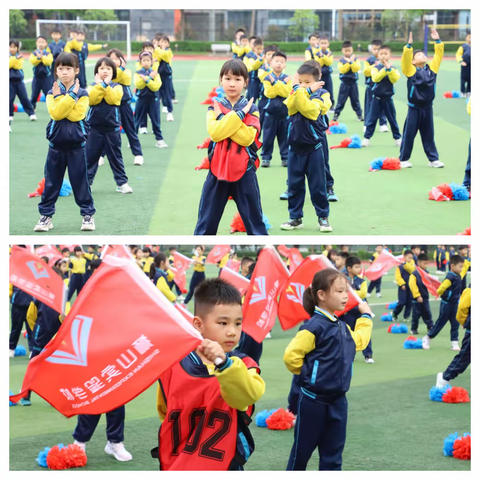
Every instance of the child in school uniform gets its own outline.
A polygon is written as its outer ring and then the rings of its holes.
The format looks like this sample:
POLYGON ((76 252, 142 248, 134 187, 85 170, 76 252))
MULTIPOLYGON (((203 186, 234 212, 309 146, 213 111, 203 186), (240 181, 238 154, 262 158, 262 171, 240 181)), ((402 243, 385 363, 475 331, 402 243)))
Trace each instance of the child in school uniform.
POLYGON ((248 40, 248 38, 243 29, 239 29, 236 33, 236 41, 231 43, 233 44, 231 46, 233 54, 233 59, 238 59, 243 61, 244 56, 251 50, 248 40))
POLYGON ((277 139, 278 145, 280 151, 281 163, 283 167, 287 167, 288 153, 287 135, 288 125, 288 108, 284 103, 291 91, 292 87, 292 81, 291 77, 282 72, 286 69, 287 56, 282 52, 278 51, 273 54, 271 61, 272 71, 265 77, 263 83, 265 96, 268 100, 265 106, 265 114, 263 128, 262 167, 269 167, 273 154, 275 137, 277 139))
POLYGON ((208 150, 208 157, 210 161, 210 168, 205 181, 200 200, 197 224, 194 235, 215 235, 229 197, 232 196, 245 225, 247 235, 268 235, 263 219, 260 194, 256 173, 257 152, 261 145, 258 139, 261 130, 258 109, 253 103, 253 97, 248 101, 241 94, 248 81, 248 71, 244 63, 238 60, 230 60, 223 65, 220 74, 220 81, 225 93, 225 97, 208 108, 207 119, 207 127, 211 140, 208 150))
POLYGON ((152 252, 150 247, 143 247, 144 261, 143 271, 148 277, 151 267, 151 266, 154 260, 154 257, 152 256, 152 252))
POLYGON ((15 356, 15 352, 24 324, 26 328, 28 344, 31 353, 33 346, 32 340, 33 338, 31 329, 27 321, 27 312, 33 297, 12 284, 9 284, 9 288, 11 308, 11 329, 9 339, 9 357, 12 358, 15 356))
POLYGON ((39 36, 36 41, 36 48, 30 56, 30 62, 33 67, 32 94, 30 101, 35 111, 36 108, 37 100, 40 93, 43 92, 46 97, 51 87, 51 78, 53 58, 52 53, 47 45, 47 41, 45 37, 39 36))
POLYGON ((358 83, 358 73, 361 69, 361 64, 359 59, 357 59, 353 52, 353 45, 349 40, 342 43, 342 50, 343 58, 339 59, 338 67, 340 74, 340 81, 341 83, 338 96, 337 104, 334 115, 333 121, 337 121, 349 97, 350 99, 351 105, 357 116, 358 121, 364 121, 362 110, 359 98, 358 83))
MULTIPOLYGON (((180 288, 174 281, 173 271, 172 275, 168 276, 167 282, 168 286, 172 291, 175 289, 177 296, 177 301, 183 301, 184 297, 180 288)), ((170 247, 169 249, 168 264, 168 272, 171 272, 170 267, 174 267, 174 253, 178 250, 174 247, 170 247)))
POLYGON ((10 132, 11 130, 11 122, 13 121, 14 113, 14 102, 16 97, 18 96, 26 114, 29 115, 31 121, 37 120, 33 107, 28 97, 24 81, 23 65, 24 59, 20 52, 20 43, 16 40, 10 40, 9 45, 9 110, 10 132))
POLYGON ((353 332, 345 322, 340 322, 334 313, 344 309, 348 299, 348 284, 344 275, 334 269, 325 269, 316 273, 310 286, 306 288, 303 298, 303 306, 311 318, 301 326, 300 330, 285 350, 284 361, 288 369, 295 375, 299 375, 298 384, 300 390, 294 434, 294 441, 286 470, 305 470, 313 451, 318 448, 320 459, 319 470, 342 470, 342 454, 346 439, 348 408, 346 394, 350 388, 355 350, 363 350, 369 342, 372 330, 371 309, 364 301, 359 307, 361 315, 358 319, 353 332))
POLYGON ((154 284, 170 302, 174 303, 176 300, 176 296, 171 290, 169 286, 168 269, 169 265, 167 257, 164 253, 160 252, 155 257, 150 269, 150 278, 154 284))
MULTIPOLYGON (((458 255, 461 255, 464 259, 468 261, 469 263, 467 270, 467 272, 470 271, 471 267, 470 249, 468 245, 460 245, 458 248, 458 255)), ((465 290, 466 287, 467 289, 467 274, 464 275, 462 282, 461 291, 465 290)))
POLYGON ((162 422, 158 435, 158 445, 151 453, 153 458, 159 458, 160 470, 193 471, 213 471, 244 470, 243 466, 254 451, 255 445, 248 428, 255 404, 265 393, 265 384, 260 375, 260 368, 252 359, 234 349, 239 340, 242 329, 242 306, 240 292, 222 279, 206 279, 196 290, 193 325, 202 335, 204 339, 197 349, 175 364, 160 376, 157 392, 157 411, 162 422), (191 429, 190 425, 192 418, 199 419, 191 429), (217 429, 205 428, 215 424, 217 429), (221 430, 221 435, 214 433, 221 430))
POLYGON ((78 296, 79 295, 84 286, 85 282, 84 276, 86 272, 86 264, 87 260, 82 249, 79 245, 74 248, 74 256, 70 257, 69 266, 69 270, 70 278, 67 299, 69 303, 75 292, 78 296))
POLYGON ((293 90, 285 102, 288 108, 289 122, 287 134, 289 149, 287 164, 288 172, 288 207, 290 220, 281 225, 281 230, 291 230, 303 228, 302 220, 305 197, 305 176, 308 180, 311 199, 317 215, 321 232, 331 232, 332 228, 328 222, 329 210, 329 204, 327 196, 326 173, 326 166, 322 133, 328 129, 328 121, 325 116, 331 107, 330 94, 322 88, 323 83, 319 82, 320 72, 316 65, 303 64, 293 77, 293 90))
POLYGON ((172 101, 173 97, 172 66, 171 66, 173 55, 173 53, 170 47, 170 39, 165 35, 158 40, 158 45, 154 51, 154 57, 159 63, 158 72, 161 78, 161 85, 159 93, 166 114, 167 112, 166 121, 169 122, 174 122, 172 101))
POLYGON ((204 254, 204 247, 201 245, 197 245, 195 248, 195 254, 196 255, 192 256, 193 262, 193 272, 190 283, 189 287, 189 291, 184 301, 185 306, 191 300, 194 295, 195 290, 198 285, 205 280, 205 263, 206 257, 204 254))
POLYGON ((402 71, 407 78, 408 106, 408 111, 404 126, 399 158, 402 168, 412 168, 410 160, 416 134, 420 131, 423 147, 429 162, 429 166, 435 168, 443 168, 444 164, 440 161, 434 138, 433 101, 435 97, 436 83, 437 76, 444 53, 444 45, 441 41, 438 33, 435 29, 431 29, 431 38, 436 41, 434 58, 429 62, 423 51, 412 49, 413 36, 410 31, 408 44, 404 48, 401 61, 402 71))
POLYGON ((258 74, 258 70, 263 64, 265 60, 263 53, 264 46, 262 38, 256 38, 253 43, 252 51, 246 54, 244 58, 244 62, 247 67, 249 74, 249 79, 246 97, 249 101, 252 97, 255 103, 260 96, 260 85, 261 83, 258 74))
POLYGON ((332 102, 331 111, 332 111, 335 105, 335 98, 333 86, 333 82, 331 76, 333 71, 332 67, 333 61, 333 55, 329 47, 330 46, 329 41, 327 37, 323 35, 318 36, 319 48, 314 55, 314 60, 317 61, 321 68, 321 78, 324 83, 323 88, 329 92, 331 101, 332 102))
MULTIPOLYGON (((469 143, 467 160, 463 182, 463 187, 464 185, 467 189, 470 194, 471 184, 471 138, 469 142, 469 143)), ((470 116, 471 114, 471 98, 470 96, 467 106, 467 111, 470 116)))
MULTIPOLYGON (((374 289, 375 289, 377 298, 381 298, 381 289, 382 277, 381 277, 376 280, 372 280, 368 286, 367 295, 367 297, 370 297, 374 289)), ((378 245, 375 247, 375 251, 372 255, 370 259, 370 264, 372 264, 380 254, 383 251, 384 247, 383 245, 378 245)))
POLYGON ((318 37, 316 33, 312 33, 311 35, 310 33, 308 40, 309 46, 305 51, 305 61, 314 60, 316 54, 319 50, 320 49, 318 37))
POLYGON ((447 275, 445 279, 437 290, 437 294, 441 296, 441 302, 439 316, 433 327, 422 340, 423 348, 429 350, 431 340, 437 336, 448 321, 451 327, 450 331, 451 349, 458 352, 460 349, 458 342, 459 336, 459 324, 456 318, 459 300, 462 293, 462 284, 467 272, 471 265, 471 262, 460 255, 455 254, 451 256, 450 260, 451 270, 447 275))
POLYGON ((105 150, 117 186, 116 191, 126 195, 134 192, 128 184, 128 180, 125 170, 121 149, 120 118, 119 109, 123 95, 123 89, 120 84, 113 82, 112 78, 117 78, 117 70, 114 61, 107 57, 98 59, 94 69, 95 81, 88 89, 90 104, 87 120, 91 128, 87 143, 88 180, 91 187, 97 172, 99 159, 105 150))
POLYGON ((463 97, 469 97, 471 92, 471 33, 467 33, 464 44, 459 47, 456 53, 456 58, 457 62, 461 64, 461 73, 460 78, 461 92, 463 97))
POLYGON ((47 139, 50 143, 45 168, 45 186, 38 209, 41 216, 37 224, 34 228, 34 232, 47 232, 53 228, 52 218, 55 213, 55 207, 63 182, 67 167, 75 201, 80 208, 82 218, 81 231, 95 231, 94 215, 96 211, 90 188, 87 179, 87 168, 85 160, 86 152, 86 144, 89 128, 85 118, 89 103, 88 92, 79 86, 79 81, 75 78, 79 70, 77 57, 73 54, 64 52, 57 58, 54 68, 57 80, 47 95, 46 102, 51 119, 47 127, 47 139))
POLYGON ((89 245, 87 248, 87 252, 84 252, 84 258, 86 259, 85 270, 83 281, 84 284, 88 281, 92 274, 92 269, 90 268, 93 261, 99 259, 99 255, 96 250, 96 245, 89 245))
MULTIPOLYGON (((396 268, 395 273, 395 280, 398 286, 397 304, 392 314, 394 321, 397 321, 400 314, 404 309, 404 320, 406 321, 410 316, 412 309, 412 293, 409 286, 410 275, 415 271, 415 263, 413 259, 413 252, 410 250, 403 251, 404 263, 396 268)), ((412 333, 417 330, 412 328, 412 333)))
POLYGON ((270 64, 274 53, 278 51, 278 47, 275 45, 270 45, 264 48, 264 53, 265 61, 258 70, 258 77, 261 83, 259 97, 258 106, 260 117, 260 123, 263 129, 265 115, 265 107, 269 99, 265 95, 264 81, 267 75, 269 75, 273 70, 270 64))
POLYGON ((56 29, 51 32, 51 35, 52 41, 48 46, 53 56, 53 61, 55 62, 58 57, 64 50, 66 44, 67 43, 62 40, 61 39, 62 35, 60 31, 56 29))
POLYGON ((401 146, 401 135, 396 118, 396 111, 393 98, 395 92, 394 85, 400 78, 400 74, 396 68, 394 68, 390 62, 391 50, 388 45, 382 45, 379 50, 379 63, 372 66, 370 70, 372 85, 370 88, 370 99, 368 116, 366 115, 364 139, 362 141, 362 146, 367 148, 370 144, 370 140, 374 134, 377 122, 381 119, 382 114, 386 116, 390 125, 396 146, 401 146))

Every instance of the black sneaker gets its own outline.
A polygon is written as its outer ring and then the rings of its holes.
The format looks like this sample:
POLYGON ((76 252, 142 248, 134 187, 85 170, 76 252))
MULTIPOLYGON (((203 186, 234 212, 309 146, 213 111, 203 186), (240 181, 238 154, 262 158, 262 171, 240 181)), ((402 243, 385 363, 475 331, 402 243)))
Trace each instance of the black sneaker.
POLYGON ((267 168, 270 167, 270 161, 268 160, 262 160, 261 165, 261 167, 267 168))
POLYGON ((289 230, 289 231, 303 228, 303 224, 302 219, 293 219, 289 221, 282 224, 280 228, 283 230, 289 230))
POLYGON ((286 167, 288 166, 287 161, 288 160, 282 160, 281 165, 282 167, 286 167))
POLYGON ((53 228, 52 217, 46 216, 41 216, 38 222, 34 228, 35 233, 36 232, 47 232, 53 228))
POLYGON ((89 215, 87 215, 82 217, 82 222, 81 231, 94 231, 95 229, 94 217, 89 215))
POLYGON ((329 223, 328 218, 329 217, 322 217, 318 219, 318 222, 320 229, 321 232, 332 232, 333 230, 329 223))
POLYGON ((338 121, 339 115, 338 115, 335 113, 333 117, 332 121, 336 122, 338 121))
POLYGON ((357 120, 361 122, 364 122, 364 118, 363 115, 359 115, 358 117, 357 115, 357 120))
POLYGON ((327 189, 327 198, 329 202, 337 202, 338 200, 338 198, 335 193, 333 189, 334 188, 331 188, 327 189))
POLYGON ((418 330, 411 329, 410 333, 413 335, 418 335, 418 330))
POLYGON ((285 192, 281 194, 279 198, 281 199, 279 200, 288 200, 288 190, 285 191, 285 192))

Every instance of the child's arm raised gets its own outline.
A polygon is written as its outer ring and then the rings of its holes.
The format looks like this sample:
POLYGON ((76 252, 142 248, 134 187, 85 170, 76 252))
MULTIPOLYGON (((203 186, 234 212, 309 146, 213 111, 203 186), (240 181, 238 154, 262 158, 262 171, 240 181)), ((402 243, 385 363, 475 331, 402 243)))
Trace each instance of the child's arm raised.
POLYGON ((354 73, 356 73, 360 71, 361 69, 361 63, 359 59, 355 59, 355 60, 351 65, 351 71, 354 73))
POLYGON ((147 87, 148 88, 152 91, 155 92, 159 90, 162 84, 160 75, 156 71, 152 71, 150 75, 146 76, 145 82, 147 87), (155 74, 154 78, 152 75, 155 74))
POLYGON ((106 91, 104 86, 102 86, 102 82, 98 73, 95 76, 95 80, 96 84, 88 86, 87 89, 89 96, 89 101, 90 105, 96 105, 100 104, 104 97, 106 91))
POLYGON ((347 62, 345 63, 339 62, 338 65, 338 67, 340 74, 345 74, 349 72, 351 70, 352 64, 351 64, 347 62))
POLYGON ((145 75, 141 75, 137 73, 135 73, 134 76, 134 84, 136 89, 140 89, 141 90, 145 88, 146 86, 146 80, 145 82, 146 77, 145 75))
POLYGON ((460 274, 461 277, 463 281, 463 279, 466 275, 468 271, 468 270, 471 266, 471 261, 466 259, 464 262, 464 265, 460 274))
POLYGON ((42 64, 42 57, 37 56, 37 50, 35 50, 30 56, 29 58, 30 62, 33 66, 38 66, 41 62, 42 64))
POLYGON ((46 53, 47 51, 46 55, 43 55, 41 60, 44 65, 46 66, 50 66, 53 62, 53 55, 49 49, 47 47, 46 53))
POLYGON ((466 288, 463 292, 460 298, 459 304, 456 317, 457 321, 462 325, 464 325, 468 317, 470 311, 471 303, 471 288, 466 288))
POLYGON ((288 97, 292 89, 292 81, 289 77, 287 83, 283 82, 285 81, 276 80, 273 84, 269 81, 268 76, 264 83, 265 91, 265 96, 268 98, 274 98, 278 96, 286 98, 288 97))
POLYGON ((92 44, 88 43, 87 46, 89 52, 97 51, 108 46, 108 44, 92 44))
POLYGON ((300 374, 304 361, 305 356, 310 352, 316 348, 316 340, 315 333, 310 332, 306 327, 298 332, 287 347, 284 354, 283 360, 289 371, 296 375, 300 374))
POLYGON ((434 47, 434 51, 435 51, 433 60, 429 64, 431 69, 434 73, 438 74, 439 69, 443 58, 444 52, 444 45, 440 40, 438 32, 433 28, 431 34, 432 39, 436 42, 434 47))
POLYGON ((317 57, 318 61, 319 62, 321 66, 331 66, 333 63, 333 56, 331 52, 330 51, 326 51, 328 52, 324 54, 320 57, 317 57))
POLYGON ((377 70, 378 73, 378 69, 375 62, 371 64, 366 60, 365 60, 364 64, 364 68, 363 72, 366 78, 367 77, 372 77, 372 79, 374 82, 373 77, 373 69, 377 70))
POLYGON ((401 60, 401 68, 403 73, 408 77, 413 76, 416 72, 416 68, 412 65, 413 55, 413 49, 412 44, 413 40, 412 33, 410 31, 408 44, 404 47, 401 60))
POLYGON ((57 83, 55 82, 52 89, 52 94, 46 96, 47 109, 50 115, 53 120, 58 121, 67 118, 71 121, 75 122, 84 119, 89 105, 89 96, 87 95, 78 98, 79 82, 77 78, 73 91, 63 95, 60 94, 60 90, 57 83))
POLYGON ((165 62, 170 64, 172 60, 173 56, 173 53, 171 49, 165 50, 161 49, 160 47, 156 47, 154 51, 154 58, 160 61, 160 60, 165 61, 165 62))
POLYGON ((110 105, 120 106, 123 95, 123 87, 119 84, 112 88, 109 84, 112 79, 105 79, 108 80, 108 84, 105 88, 105 92, 104 97, 105 101, 110 105))
POLYGON ((310 99, 309 96, 320 88, 319 82, 318 82, 308 89, 297 87, 294 95, 296 96, 296 106, 301 114, 310 120, 317 120, 319 115, 325 115, 330 109, 332 104, 329 92, 325 93, 319 98, 310 99))
POLYGON ((349 329, 356 346, 356 351, 361 351, 365 349, 370 341, 373 324, 371 318, 371 311, 369 306, 364 302, 361 303, 358 308, 363 315, 357 319, 356 322, 354 331, 353 332, 347 324, 347 328, 349 329))
MULTIPOLYGON (((230 137, 233 141, 239 145, 247 147, 251 145, 254 141, 256 137, 258 130, 254 126, 250 126, 242 122, 240 128, 230 137)), ((255 117, 259 118, 259 113, 257 109, 253 113, 251 110, 253 102, 253 97, 242 111, 245 115, 249 113, 255 117)))

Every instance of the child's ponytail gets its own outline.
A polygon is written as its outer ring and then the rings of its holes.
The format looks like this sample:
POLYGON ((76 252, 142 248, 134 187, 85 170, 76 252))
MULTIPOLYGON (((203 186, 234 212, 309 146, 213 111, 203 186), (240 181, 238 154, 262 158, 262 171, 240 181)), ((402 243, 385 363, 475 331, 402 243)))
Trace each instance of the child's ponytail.
POLYGON ((305 290, 303 296, 303 306, 308 315, 312 317, 315 311, 316 301, 315 294, 313 293, 312 286, 308 286, 305 290))

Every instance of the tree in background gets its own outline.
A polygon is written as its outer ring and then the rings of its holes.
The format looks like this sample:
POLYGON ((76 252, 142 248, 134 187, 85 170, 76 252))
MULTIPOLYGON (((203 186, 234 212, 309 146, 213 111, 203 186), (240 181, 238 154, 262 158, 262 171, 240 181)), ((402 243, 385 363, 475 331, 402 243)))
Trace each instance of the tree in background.
POLYGON ((9 32, 11 38, 20 37, 26 33, 28 23, 22 10, 9 10, 9 32))
POLYGON ((419 41, 423 41, 424 31, 424 24, 423 15, 428 13, 431 11, 423 10, 386 10, 382 11, 381 24, 384 30, 384 39, 387 41, 407 41, 408 39, 409 32, 412 31, 415 40, 415 38, 419 41))
POLYGON ((295 10, 293 17, 291 19, 291 24, 288 30, 291 36, 300 41, 306 41, 309 35, 318 29, 319 25, 319 19, 316 13, 312 10, 295 10))
MULTIPOLYGON (((118 19, 116 14, 113 9, 94 9, 92 10, 86 10, 81 17, 82 20, 89 21, 89 20, 96 21, 117 21, 118 19)), ((105 39, 110 42, 110 35, 114 34, 117 27, 114 25, 103 25, 99 24, 97 25, 90 25, 89 29, 93 34, 93 41, 97 41, 98 32, 101 32, 101 39, 105 39)))

